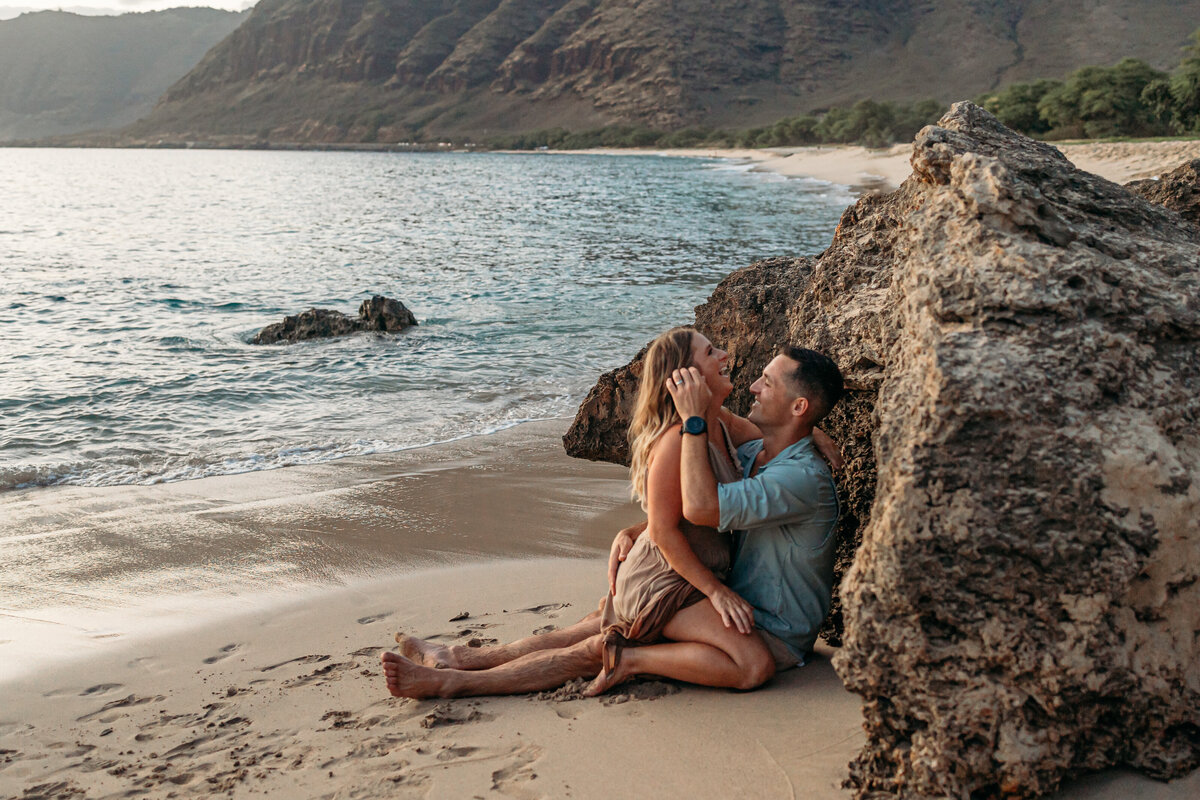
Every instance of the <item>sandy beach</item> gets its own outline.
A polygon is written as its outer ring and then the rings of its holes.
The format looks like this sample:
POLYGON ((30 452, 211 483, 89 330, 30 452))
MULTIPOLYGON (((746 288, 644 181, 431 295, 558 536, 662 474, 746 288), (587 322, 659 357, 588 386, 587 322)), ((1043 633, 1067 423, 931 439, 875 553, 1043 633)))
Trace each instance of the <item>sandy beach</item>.
MULTIPOLYGON (((597 699, 579 699, 568 693, 443 701, 396 700, 386 695, 378 660, 398 630, 453 643, 507 640, 571 622, 594 607, 603 591, 604 554, 612 533, 638 516, 627 495, 623 468, 568 459, 558 443, 565 419, 419 450, 253 474, 144 487, 64 488, 11 493, 0 498, 8 558, 39 541, 90 542, 89 558, 74 560, 67 548, 46 547, 75 571, 87 560, 107 577, 82 580, 70 601, 51 592, 61 571, 49 557, 26 573, 29 600, 4 607, 0 720, 0 797, 258 797, 633 797, 648 791, 663 797, 850 797, 840 784, 861 741, 860 702, 842 687, 823 645, 811 665, 783 674, 757 692, 741 693, 646 680, 597 699), (133 533, 162 532, 146 549, 133 533)), ((1200 776, 1162 785, 1124 771, 1083 778, 1063 792, 1063 798, 1186 798, 1200 793, 1200 776)))
MULTIPOLYGON (((912 172, 909 163, 911 144, 897 144, 888 148, 874 149, 851 145, 832 145, 753 149, 723 148, 672 149, 633 151, 625 149, 603 149, 568 152, 584 153, 625 154, 639 152, 650 155, 732 159, 752 163, 754 170, 766 171, 794 178, 809 178, 848 186, 858 192, 894 190, 912 172)), ((1200 140, 1091 143, 1066 143, 1056 145, 1075 166, 1119 183, 1155 177, 1192 159, 1200 158, 1200 140)))

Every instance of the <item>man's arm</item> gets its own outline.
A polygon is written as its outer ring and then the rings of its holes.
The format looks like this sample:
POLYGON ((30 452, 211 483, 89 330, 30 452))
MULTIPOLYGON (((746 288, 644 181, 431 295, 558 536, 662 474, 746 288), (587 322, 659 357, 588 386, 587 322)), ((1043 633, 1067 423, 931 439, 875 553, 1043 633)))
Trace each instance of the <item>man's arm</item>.
MULTIPOLYGON (((756 425, 745 418, 735 414, 723 406, 720 410, 720 419, 726 426, 735 447, 739 447, 746 442, 762 438, 761 431, 756 425)), ((831 469, 838 470, 845 464, 838 444, 821 429, 814 427, 812 433, 813 443, 818 453, 829 465, 831 469)))
POLYGON ((776 525, 804 518, 812 513, 820 498, 822 484, 828 482, 828 477, 808 467, 790 462, 778 463, 773 462, 752 477, 718 487, 719 505, 719 520, 716 527, 721 530, 749 530, 768 525, 776 525))
POLYGON ((611 547, 608 566, 608 574, 610 593, 615 594, 615 583, 620 564, 626 559, 636 540, 646 529, 648 522, 644 521, 623 529, 615 536, 611 547))

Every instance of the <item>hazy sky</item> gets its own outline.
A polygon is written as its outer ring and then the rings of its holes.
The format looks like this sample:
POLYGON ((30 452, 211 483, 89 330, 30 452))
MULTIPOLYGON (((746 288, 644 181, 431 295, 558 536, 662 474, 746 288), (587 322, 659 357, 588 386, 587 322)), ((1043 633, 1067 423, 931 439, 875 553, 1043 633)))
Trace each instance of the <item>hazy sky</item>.
POLYGON ((205 6, 233 10, 239 10, 253 6, 257 0, 77 0, 77 4, 70 4, 45 0, 19 0, 9 3, 0 0, 0 20, 13 18, 24 12, 49 9, 58 9, 80 14, 120 14, 130 12, 151 11, 183 6, 205 6))

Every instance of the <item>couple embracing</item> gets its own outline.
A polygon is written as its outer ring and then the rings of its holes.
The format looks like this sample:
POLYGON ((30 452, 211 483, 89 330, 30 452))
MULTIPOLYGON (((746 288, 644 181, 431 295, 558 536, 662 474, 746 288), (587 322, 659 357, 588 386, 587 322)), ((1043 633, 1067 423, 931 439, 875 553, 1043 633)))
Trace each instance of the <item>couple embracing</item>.
POLYGON ((751 387, 755 399, 747 418, 737 417, 722 406, 732 389, 726 354, 693 328, 683 326, 658 336, 647 351, 630 429, 633 493, 648 514, 646 523, 621 531, 613 542, 609 566, 609 592, 598 609, 575 625, 502 645, 477 648, 441 645, 398 634, 400 653, 383 653, 384 675, 391 695, 423 698, 521 693, 551 689, 577 678, 593 678, 587 694, 598 694, 637 674, 651 674, 704 685, 751 690, 779 671, 804 663, 830 605, 838 502, 826 458, 837 460, 837 447, 815 427, 844 393, 841 373, 829 358, 814 351, 784 346, 751 387))

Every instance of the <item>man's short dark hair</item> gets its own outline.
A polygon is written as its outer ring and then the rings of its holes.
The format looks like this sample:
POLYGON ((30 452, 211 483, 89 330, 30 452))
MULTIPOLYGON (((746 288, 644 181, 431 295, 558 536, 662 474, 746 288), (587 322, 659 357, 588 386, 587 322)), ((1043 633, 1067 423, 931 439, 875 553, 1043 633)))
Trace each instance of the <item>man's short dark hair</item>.
POLYGON ((817 423, 828 414, 844 394, 844 383, 842 374, 834 362, 827 356, 816 351, 789 345, 782 345, 777 354, 788 357, 797 363, 798 367, 788 375, 789 379, 798 395, 806 397, 816 408, 817 415, 812 422, 817 423))

